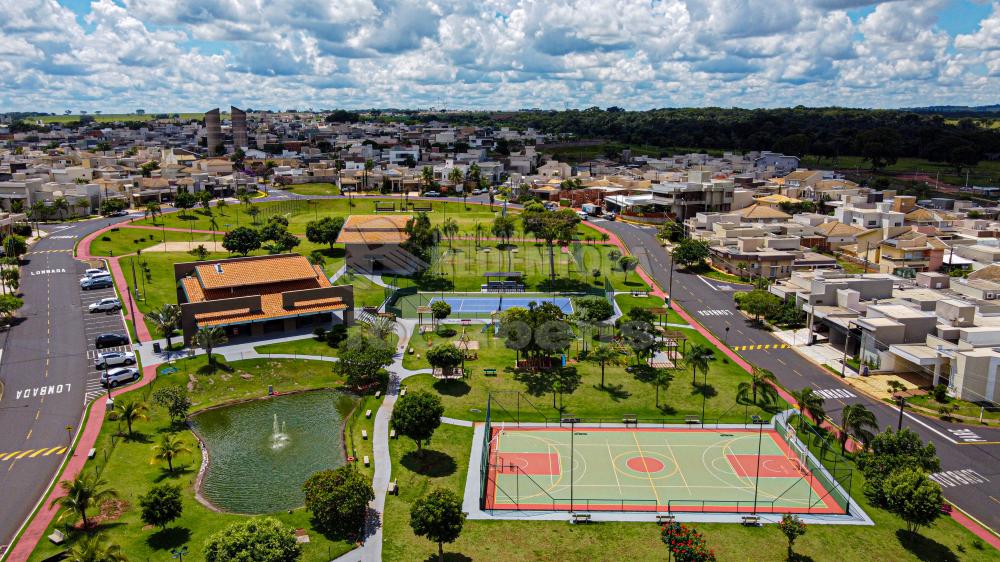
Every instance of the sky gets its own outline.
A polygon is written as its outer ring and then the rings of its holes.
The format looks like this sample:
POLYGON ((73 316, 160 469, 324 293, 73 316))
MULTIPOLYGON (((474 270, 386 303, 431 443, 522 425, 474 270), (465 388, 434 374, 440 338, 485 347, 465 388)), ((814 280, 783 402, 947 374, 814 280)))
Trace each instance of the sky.
POLYGON ((257 109, 408 108, 486 109, 620 107, 635 110, 663 107, 732 107, 836 106, 889 108, 934 105, 976 105, 1000 103, 1000 1, 972 0, 537 0, 0 0, 0 111, 65 112, 199 111, 232 105, 257 109))

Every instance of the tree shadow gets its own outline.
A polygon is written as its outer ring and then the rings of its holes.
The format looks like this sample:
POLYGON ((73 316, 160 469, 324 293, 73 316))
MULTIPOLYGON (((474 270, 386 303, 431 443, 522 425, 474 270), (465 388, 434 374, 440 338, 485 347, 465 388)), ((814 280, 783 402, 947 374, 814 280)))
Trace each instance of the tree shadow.
POLYGON ((712 384, 694 383, 692 390, 692 395, 701 395, 707 398, 712 398, 718 395, 718 392, 712 384))
POLYGON ((123 431, 117 434, 122 437, 124 441, 131 443, 137 443, 148 444, 153 442, 149 435, 141 432, 135 431, 130 435, 128 434, 127 429, 122 429, 123 431))
POLYGON ((442 477, 451 475, 456 471, 457 467, 455 460, 449 455, 442 452, 429 449, 424 449, 420 451, 411 451, 405 454, 401 459, 401 463, 404 467, 413 472, 424 476, 433 477, 442 477))
MULTIPOLYGON (((452 553, 446 551, 444 554, 444 558, 445 562, 472 562, 474 559, 461 553, 452 553)), ((426 558, 424 562, 438 562, 439 558, 437 554, 432 554, 426 558)))
POLYGON ((416 280, 416 284, 421 291, 449 291, 454 290, 454 282, 446 277, 438 275, 427 274, 422 276, 416 280))
POLYGON ((164 466, 160 468, 159 473, 154 480, 157 484, 165 480, 176 480, 183 477, 188 474, 192 473, 193 469, 191 465, 179 465, 175 464, 173 472, 171 472, 164 466))
POLYGON ((600 391, 607 393, 611 400, 616 402, 627 399, 631 396, 631 393, 624 389, 623 384, 611 385, 606 384, 603 388, 599 385, 594 385, 594 388, 600 391))
POLYGON ((226 364, 217 360, 213 363, 208 363, 198 368, 196 373, 200 375, 212 375, 219 371, 227 372, 228 373, 233 372, 233 368, 226 364))
POLYGON ((923 561, 948 562, 958 562, 959 558, 952 552, 950 548, 932 539, 904 529, 898 529, 895 534, 903 547, 919 559, 923 561))
POLYGON ((525 385, 527 392, 533 396, 541 396, 549 392, 551 385, 551 377, 545 371, 538 371, 522 369, 515 371, 514 379, 525 385))
POLYGON ((790 562, 814 562, 814 559, 810 556, 803 554, 798 553, 794 552, 790 553, 787 559, 790 562))
POLYGON ((469 393, 471 389, 470 385, 464 381, 459 379, 442 379, 435 382, 433 386, 436 391, 443 395, 455 397, 463 396, 469 393))
POLYGON ((147 545, 154 550, 165 550, 178 547, 188 542, 191 537, 191 530, 185 527, 169 527, 158 531, 150 535, 146 539, 147 545))
POLYGON ((668 404, 664 403, 657 407, 660 412, 665 415, 675 415, 677 412, 676 408, 673 407, 668 404))

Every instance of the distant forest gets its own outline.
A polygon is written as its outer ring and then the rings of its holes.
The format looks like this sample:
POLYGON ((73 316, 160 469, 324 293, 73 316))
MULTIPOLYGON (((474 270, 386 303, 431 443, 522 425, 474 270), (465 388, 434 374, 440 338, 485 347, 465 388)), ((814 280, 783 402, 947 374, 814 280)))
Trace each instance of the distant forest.
POLYGON ((711 108, 661 109, 638 112, 613 108, 559 111, 411 113, 408 118, 417 121, 519 128, 532 127, 547 133, 570 133, 579 138, 595 138, 631 144, 737 151, 770 150, 800 156, 808 154, 824 158, 852 155, 865 157, 876 169, 892 164, 900 157, 916 157, 961 166, 974 165, 982 159, 995 159, 1000 151, 1000 130, 981 126, 972 118, 948 121, 941 115, 920 114, 908 111, 831 108, 739 109, 711 108))

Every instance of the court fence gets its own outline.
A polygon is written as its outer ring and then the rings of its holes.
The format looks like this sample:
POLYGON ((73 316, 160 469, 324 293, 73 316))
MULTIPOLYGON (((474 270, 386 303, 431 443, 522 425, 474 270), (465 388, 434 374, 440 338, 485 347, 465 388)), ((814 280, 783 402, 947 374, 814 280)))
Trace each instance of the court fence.
POLYGON ((850 463, 831 443, 828 437, 817 432, 806 423, 796 430, 791 421, 799 418, 796 411, 790 410, 774 415, 770 422, 778 436, 794 451, 802 451, 800 476, 773 499, 740 500, 703 498, 699 499, 667 500, 664 504, 651 499, 605 498, 578 497, 570 477, 569 497, 555 497, 517 464, 504 462, 499 455, 494 456, 494 429, 519 426, 523 423, 530 427, 624 427, 641 424, 645 427, 686 425, 693 428, 732 428, 741 424, 748 428, 762 428, 767 422, 755 416, 741 421, 732 417, 693 422, 692 418, 641 418, 629 416, 627 420, 623 418, 580 418, 565 414, 553 417, 518 391, 495 391, 489 393, 486 407, 480 469, 480 508, 486 510, 541 511, 597 511, 694 513, 784 513, 789 509, 781 505, 781 499, 804 482, 808 483, 808 496, 805 513, 831 514, 828 498, 837 506, 837 514, 851 515, 851 488, 853 469, 850 463), (507 481, 513 483, 513 490, 501 485, 498 475, 513 472, 517 477, 507 481), (521 498, 531 498, 526 504, 521 498))

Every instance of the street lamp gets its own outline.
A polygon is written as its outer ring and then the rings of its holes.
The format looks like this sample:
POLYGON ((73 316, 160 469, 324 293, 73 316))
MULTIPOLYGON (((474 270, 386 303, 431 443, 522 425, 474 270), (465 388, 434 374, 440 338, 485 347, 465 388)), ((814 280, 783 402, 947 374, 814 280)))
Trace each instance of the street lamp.
POLYGON ((728 336, 730 329, 730 328, 728 325, 725 329, 725 336, 724 343, 725 347, 728 347, 728 336))
POLYGON ((845 376, 846 364, 846 360, 851 337, 851 326, 854 322, 848 320, 846 337, 844 346, 844 350, 842 360, 842 367, 840 375, 843 379, 845 376))
POLYGON ((171 549, 171 554, 173 559, 179 559, 179 562, 183 562, 183 555, 188 553, 188 547, 185 545, 178 548, 171 549))

